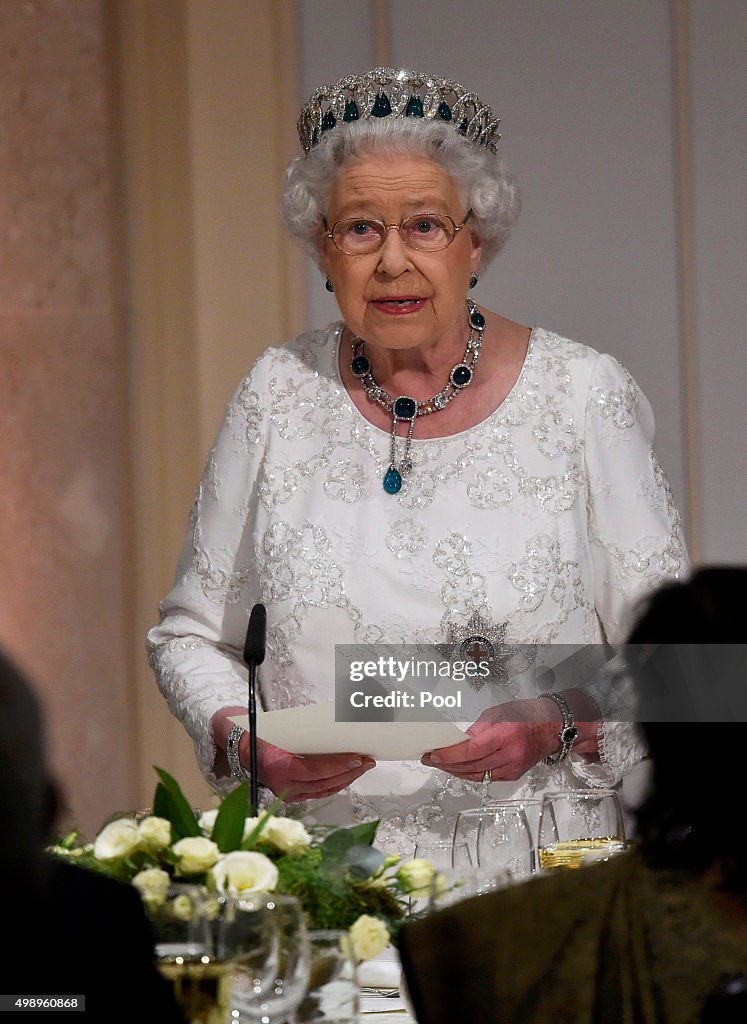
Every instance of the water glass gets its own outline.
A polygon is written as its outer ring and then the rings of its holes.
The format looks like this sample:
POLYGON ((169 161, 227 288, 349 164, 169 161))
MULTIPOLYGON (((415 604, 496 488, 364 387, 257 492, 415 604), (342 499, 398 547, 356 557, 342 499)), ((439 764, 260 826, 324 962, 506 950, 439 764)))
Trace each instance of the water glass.
POLYGON ((539 824, 543 802, 541 797, 514 797, 492 802, 499 806, 517 806, 523 809, 529 826, 534 852, 534 863, 533 868, 534 872, 539 871, 538 851, 539 839, 539 824))
MULTIPOLYGON (((467 842, 453 842, 449 840, 424 841, 415 846, 414 858, 429 860, 434 870, 434 874, 430 894, 427 900, 427 909, 445 906, 464 898, 467 892, 475 867, 467 842)), ((424 909, 422 901, 411 900, 411 911, 424 909)))
POLYGON ((146 904, 154 935, 157 969, 172 986, 175 999, 190 1024, 223 1024, 228 1018, 231 1002, 230 962, 215 953, 209 916, 209 896, 204 887, 187 884, 172 884, 163 903, 146 904))
POLYGON ((481 817, 476 838, 478 870, 497 878, 507 871, 513 880, 521 880, 531 876, 534 868, 534 846, 528 821, 524 810, 521 806, 511 805, 492 805, 482 810, 488 811, 481 817))
POLYGON ((352 954, 347 932, 343 930, 311 930, 309 934, 311 958, 310 978, 305 995, 296 1013, 297 1024, 308 1024, 312 1021, 327 1024, 356 1024, 360 1006, 360 996, 356 964, 352 954))
POLYGON ((539 831, 539 858, 541 870, 575 869, 596 861, 604 860, 625 850, 625 835, 622 813, 617 796, 613 790, 587 789, 548 793, 543 800, 539 831))
POLYGON ((302 906, 296 898, 271 894, 246 894, 227 899, 219 930, 218 947, 224 958, 233 960, 233 1020, 255 1024, 293 1024, 296 1009, 302 1001, 307 990, 310 973, 310 948, 302 906))

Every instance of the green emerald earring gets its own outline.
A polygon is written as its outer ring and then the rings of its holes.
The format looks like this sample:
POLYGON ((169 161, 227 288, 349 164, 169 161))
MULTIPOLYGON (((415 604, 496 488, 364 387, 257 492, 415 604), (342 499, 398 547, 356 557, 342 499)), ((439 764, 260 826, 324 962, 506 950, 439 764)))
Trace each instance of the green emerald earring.
POLYGON ((330 279, 328 277, 325 282, 325 287, 328 292, 333 293, 334 291, 334 287, 330 279))

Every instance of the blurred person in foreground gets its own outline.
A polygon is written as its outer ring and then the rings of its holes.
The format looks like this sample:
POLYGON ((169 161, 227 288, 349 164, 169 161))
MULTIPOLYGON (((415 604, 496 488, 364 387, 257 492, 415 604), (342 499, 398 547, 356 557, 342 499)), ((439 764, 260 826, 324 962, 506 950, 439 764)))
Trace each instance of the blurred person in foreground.
MULTIPOLYGON (((0 994, 22 996, 85 996, 85 1020, 93 1022, 119 1020, 156 1020, 161 1024, 185 1024, 168 987, 155 968, 152 934, 136 889, 44 855, 58 810, 57 791, 47 766, 41 717, 36 699, 18 668, 0 651, 0 820, 3 825, 3 840, 0 844, 0 880, 2 887, 3 954, 0 958, 0 994)), ((19 1014, 43 1015, 59 1019, 60 1010, 37 1011, 19 1010, 19 1014)))
POLYGON ((267 608, 267 653, 261 677, 268 711, 331 701, 335 694, 335 645, 446 645, 463 660, 470 651, 486 652, 493 714, 470 725, 466 739, 409 761, 374 761, 370 750, 300 755, 259 740, 257 751, 259 782, 288 801, 305 820, 330 825, 380 819, 378 844, 406 855, 424 835, 449 836, 458 810, 481 803, 484 782, 493 798, 580 785, 616 785, 644 753, 629 723, 607 721, 583 674, 549 695, 535 681, 504 670, 506 653, 520 645, 618 645, 625 640, 635 599, 688 569, 679 517, 653 450, 653 415, 645 397, 618 360, 547 330, 513 321, 472 298, 470 291, 507 240, 520 208, 517 182, 499 157, 498 117, 473 91, 451 80, 406 69, 379 68, 317 89, 300 111, 299 135, 303 151, 287 168, 282 210, 286 227, 316 262, 341 311, 337 323, 265 350, 234 393, 199 486, 173 589, 161 604, 161 622, 149 634, 150 658, 170 708, 192 736, 201 770, 215 789, 231 789, 250 767, 250 736, 231 719, 246 712, 247 674, 241 658, 250 608, 260 600, 267 608))
POLYGON ((408 984, 420 1024, 552 1022, 556 1024, 689 1024, 747 1020, 747 851, 742 837, 744 752, 747 736, 745 689, 747 598, 747 568, 702 569, 688 583, 667 585, 654 596, 631 635, 627 651, 639 692, 639 713, 654 767, 649 793, 637 812, 638 842, 632 850, 605 863, 548 876, 450 908, 403 929, 401 951, 408 984))

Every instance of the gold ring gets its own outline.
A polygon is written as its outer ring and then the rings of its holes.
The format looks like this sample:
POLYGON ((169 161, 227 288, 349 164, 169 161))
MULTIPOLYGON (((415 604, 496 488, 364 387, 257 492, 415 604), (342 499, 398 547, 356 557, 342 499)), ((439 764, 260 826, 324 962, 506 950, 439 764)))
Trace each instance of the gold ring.
POLYGON ((492 781, 492 769, 488 767, 484 772, 482 780, 483 784, 490 784, 492 781))

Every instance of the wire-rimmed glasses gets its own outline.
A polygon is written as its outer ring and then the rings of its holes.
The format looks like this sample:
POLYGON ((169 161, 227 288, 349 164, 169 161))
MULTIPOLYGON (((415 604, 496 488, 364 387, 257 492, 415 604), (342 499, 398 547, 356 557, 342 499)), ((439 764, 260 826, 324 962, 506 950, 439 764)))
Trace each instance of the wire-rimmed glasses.
POLYGON ((436 213, 419 213, 408 217, 397 223, 386 223, 374 218, 359 217, 342 219, 334 223, 324 236, 330 238, 337 249, 348 255, 367 255, 378 251, 383 245, 390 230, 397 230, 404 244, 412 250, 423 252, 434 252, 447 248, 467 223, 473 211, 469 209, 462 223, 456 223, 449 215, 436 213))

